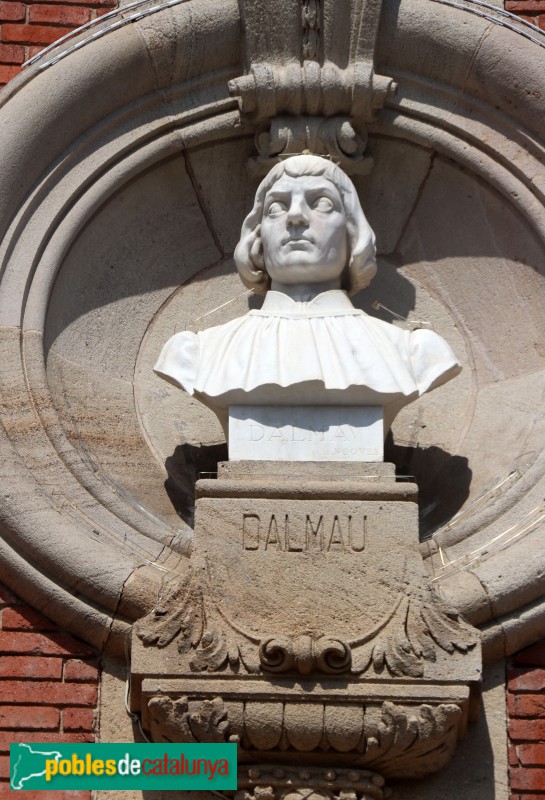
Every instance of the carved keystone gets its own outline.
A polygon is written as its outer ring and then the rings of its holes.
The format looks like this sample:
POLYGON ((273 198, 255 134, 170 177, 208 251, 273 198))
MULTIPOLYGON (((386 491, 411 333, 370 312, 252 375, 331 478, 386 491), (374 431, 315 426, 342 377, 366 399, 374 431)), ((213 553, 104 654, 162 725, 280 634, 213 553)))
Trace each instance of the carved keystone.
POLYGON ((281 157, 305 151, 330 156, 348 172, 368 173, 373 161, 363 156, 367 139, 365 126, 373 120, 388 96, 395 93, 397 86, 391 78, 375 73, 374 52, 381 10, 381 0, 357 0, 349 5, 333 0, 285 0, 282 10, 263 0, 243 0, 240 5, 245 34, 245 74, 228 82, 230 94, 239 99, 240 111, 247 122, 257 127, 256 144, 259 155, 253 169, 262 174, 281 157))

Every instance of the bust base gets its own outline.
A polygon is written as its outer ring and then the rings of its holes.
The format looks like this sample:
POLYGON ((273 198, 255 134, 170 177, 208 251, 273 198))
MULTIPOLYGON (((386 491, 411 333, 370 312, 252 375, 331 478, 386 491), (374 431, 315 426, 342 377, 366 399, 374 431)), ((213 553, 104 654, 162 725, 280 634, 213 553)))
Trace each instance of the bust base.
POLYGON ((254 461, 315 462, 331 461, 342 462, 383 462, 384 428, 382 406, 298 406, 234 405, 229 407, 229 459, 233 461, 248 460, 254 461))

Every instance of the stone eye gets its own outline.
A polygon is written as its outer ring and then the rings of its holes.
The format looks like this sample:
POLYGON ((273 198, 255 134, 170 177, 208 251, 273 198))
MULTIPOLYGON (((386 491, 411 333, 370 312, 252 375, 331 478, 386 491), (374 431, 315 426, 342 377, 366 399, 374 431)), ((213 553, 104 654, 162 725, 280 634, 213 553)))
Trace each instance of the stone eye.
POLYGON ((269 206, 267 210, 267 214, 272 217, 277 216, 285 212, 287 208, 286 204, 280 201, 273 201, 269 206))
POLYGON ((334 209, 334 205, 332 201, 328 197, 324 196, 320 196, 314 200, 312 205, 313 209, 323 212, 329 212, 334 209))

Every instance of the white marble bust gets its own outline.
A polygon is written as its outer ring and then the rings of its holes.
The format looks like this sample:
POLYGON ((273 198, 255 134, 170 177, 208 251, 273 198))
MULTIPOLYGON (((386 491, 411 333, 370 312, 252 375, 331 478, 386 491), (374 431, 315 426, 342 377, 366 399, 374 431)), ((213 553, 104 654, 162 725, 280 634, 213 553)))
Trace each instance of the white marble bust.
POLYGON ((348 295, 368 285, 376 271, 374 234, 365 218, 355 188, 347 176, 333 163, 318 156, 302 155, 287 159, 273 168, 257 189, 254 207, 243 223, 240 241, 235 251, 235 261, 244 285, 266 296, 262 307, 230 322, 198 333, 182 332, 173 336, 163 348, 154 370, 159 376, 189 393, 214 410, 225 428, 229 406, 301 406, 383 406, 385 433, 401 407, 454 377, 462 369, 447 342, 430 330, 408 331, 375 318, 354 307, 348 295))

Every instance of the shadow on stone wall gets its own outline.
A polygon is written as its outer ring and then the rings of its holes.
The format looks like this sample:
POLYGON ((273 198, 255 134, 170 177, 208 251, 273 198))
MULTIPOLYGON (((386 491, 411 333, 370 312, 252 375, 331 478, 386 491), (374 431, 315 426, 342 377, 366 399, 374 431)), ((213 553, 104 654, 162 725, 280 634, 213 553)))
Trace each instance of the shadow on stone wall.
POLYGON ((451 800, 508 800, 507 769, 506 711, 505 698, 505 664, 500 661, 487 669, 483 684, 483 701, 477 722, 469 722, 466 737, 458 744, 452 760, 440 771, 421 780, 391 781, 394 800, 435 800, 441 798, 451 800))
POLYGON ((218 461, 228 461, 227 444, 222 444, 206 446, 197 446, 185 443, 177 446, 172 455, 165 460, 165 467, 169 476, 163 485, 176 512, 188 525, 193 526, 194 516, 195 490, 195 483, 202 473, 216 473, 218 461))
POLYGON ((387 436, 385 444, 385 461, 393 462, 396 466, 396 475, 414 477, 419 488, 420 536, 424 538, 453 517, 461 508, 469 495, 472 476, 472 472, 468 465, 468 459, 461 456, 453 455, 436 445, 424 447, 394 444, 391 430, 387 436))

